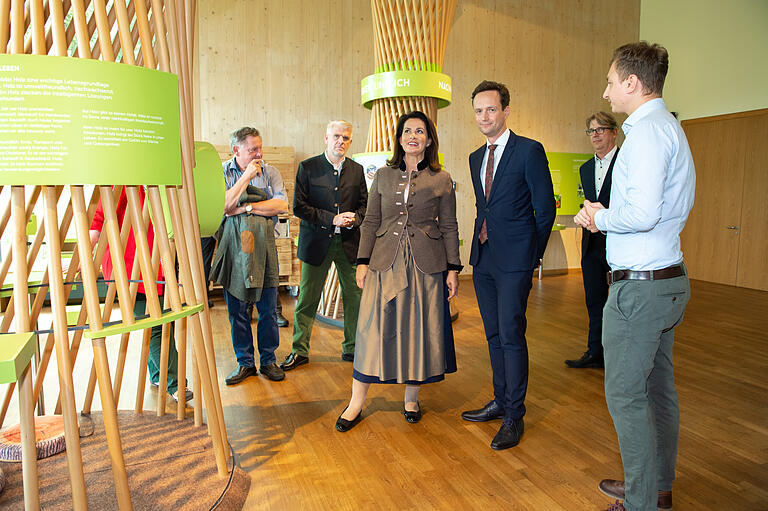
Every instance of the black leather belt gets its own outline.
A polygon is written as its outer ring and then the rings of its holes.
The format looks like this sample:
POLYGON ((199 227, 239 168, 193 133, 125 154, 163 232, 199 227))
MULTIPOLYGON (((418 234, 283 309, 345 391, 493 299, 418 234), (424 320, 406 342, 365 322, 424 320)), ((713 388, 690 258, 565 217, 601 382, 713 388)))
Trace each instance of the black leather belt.
POLYGON ((607 273, 607 280, 609 285, 622 280, 659 280, 672 278, 681 276, 685 274, 683 263, 665 268, 654 270, 643 271, 619 269, 607 273))

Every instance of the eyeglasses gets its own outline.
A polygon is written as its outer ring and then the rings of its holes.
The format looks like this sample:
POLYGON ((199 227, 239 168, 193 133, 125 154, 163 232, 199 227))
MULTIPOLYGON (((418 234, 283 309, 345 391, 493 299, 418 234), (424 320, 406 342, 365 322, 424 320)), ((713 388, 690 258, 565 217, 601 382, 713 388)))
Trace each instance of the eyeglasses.
POLYGON ((588 136, 591 136, 596 133, 601 136, 604 132, 611 130, 613 130, 613 128, 605 127, 598 127, 593 129, 591 128, 585 130, 585 131, 588 136))

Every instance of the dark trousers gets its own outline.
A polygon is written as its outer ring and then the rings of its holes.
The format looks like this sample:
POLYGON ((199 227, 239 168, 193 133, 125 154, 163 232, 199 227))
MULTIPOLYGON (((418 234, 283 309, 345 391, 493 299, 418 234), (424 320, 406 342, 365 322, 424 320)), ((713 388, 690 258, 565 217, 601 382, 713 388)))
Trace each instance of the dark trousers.
POLYGON ((583 284, 585 292, 585 299, 589 320, 587 352, 592 356, 603 358, 602 336, 603 309, 607 299, 609 288, 606 275, 610 268, 606 261, 606 256, 604 244, 592 243, 582 255, 581 261, 583 284))
MULTIPOLYGON (((239 365, 245 367, 255 367, 253 335, 251 327, 249 308, 249 302, 241 301, 232 295, 225 289, 223 293, 227 307, 231 329, 232 344, 239 365)), ((276 363, 275 351, 279 344, 279 336, 275 308, 277 288, 263 288, 261 297, 255 304, 258 312, 257 341, 261 367, 276 363)))
MULTIPOLYGON (((160 363, 162 343, 162 325, 158 325, 151 328, 149 354, 147 365, 150 381, 157 386, 159 380, 160 363)), ((170 333, 168 359, 166 391, 170 394, 176 393, 178 386, 177 376, 178 360, 178 355, 175 343, 174 332, 174 322, 169 323, 170 333)), ((138 292, 136 298, 134 309, 135 316, 144 316, 146 309, 146 294, 138 292)))
POLYGON ((209 279, 216 242, 215 238, 212 236, 210 237, 205 237, 201 238, 201 252, 202 254, 204 273, 206 285, 209 279))
POLYGON ((481 248, 478 263, 473 270, 473 281, 479 308, 488 342, 490 359, 493 376, 494 396, 497 404, 505 409, 505 423, 521 418, 526 413, 524 404, 528 380, 528 354, 525 333, 527 324, 525 315, 529 293, 532 286, 532 270, 515 272, 502 272, 492 262, 487 251, 488 240, 481 248))

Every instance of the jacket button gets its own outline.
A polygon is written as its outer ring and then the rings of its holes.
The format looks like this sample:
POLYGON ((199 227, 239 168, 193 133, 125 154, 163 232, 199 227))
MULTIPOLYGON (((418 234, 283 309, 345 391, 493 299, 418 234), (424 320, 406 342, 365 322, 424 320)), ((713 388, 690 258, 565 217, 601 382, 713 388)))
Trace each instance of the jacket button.
POLYGON ((414 237, 414 233, 412 231, 410 234, 411 237, 414 237))
POLYGON ((413 207, 413 204, 408 204, 408 207, 413 207))

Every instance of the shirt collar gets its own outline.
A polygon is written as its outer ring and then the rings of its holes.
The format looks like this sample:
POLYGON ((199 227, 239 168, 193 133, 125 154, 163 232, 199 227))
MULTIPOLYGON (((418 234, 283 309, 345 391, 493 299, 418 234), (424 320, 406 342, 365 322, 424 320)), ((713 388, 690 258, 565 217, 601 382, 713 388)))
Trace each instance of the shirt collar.
MULTIPOLYGON (((501 148, 503 150, 505 146, 509 140, 511 133, 509 129, 505 129, 505 131, 493 144, 497 146, 497 149, 501 148)), ((492 144, 487 140, 486 145, 487 147, 492 144)))
POLYGON ((629 116, 627 118, 622 125, 622 129, 626 135, 631 130, 632 126, 655 111, 663 109, 666 110, 666 104, 662 98, 655 98, 648 101, 639 107, 629 116))
POLYGON ((595 159, 597 160, 604 161, 611 161, 618 147, 617 145, 614 145, 612 149, 602 158, 599 158, 596 153, 595 155, 595 159))
POLYGON ((228 170, 236 170, 242 173, 243 172, 240 168, 236 161, 237 160, 234 156, 228 163, 228 170))
POLYGON ((344 156, 337 165, 333 164, 328 157, 326 151, 323 151, 323 155, 324 155, 327 162, 336 170, 340 170, 342 167, 344 163, 346 158, 344 156))
MULTIPOLYGON (((428 167, 428 163, 426 159, 422 159, 418 164, 417 166, 417 170, 421 171, 428 167)), ((400 163, 399 167, 402 171, 406 171, 406 165, 404 161, 404 160, 400 163)))

